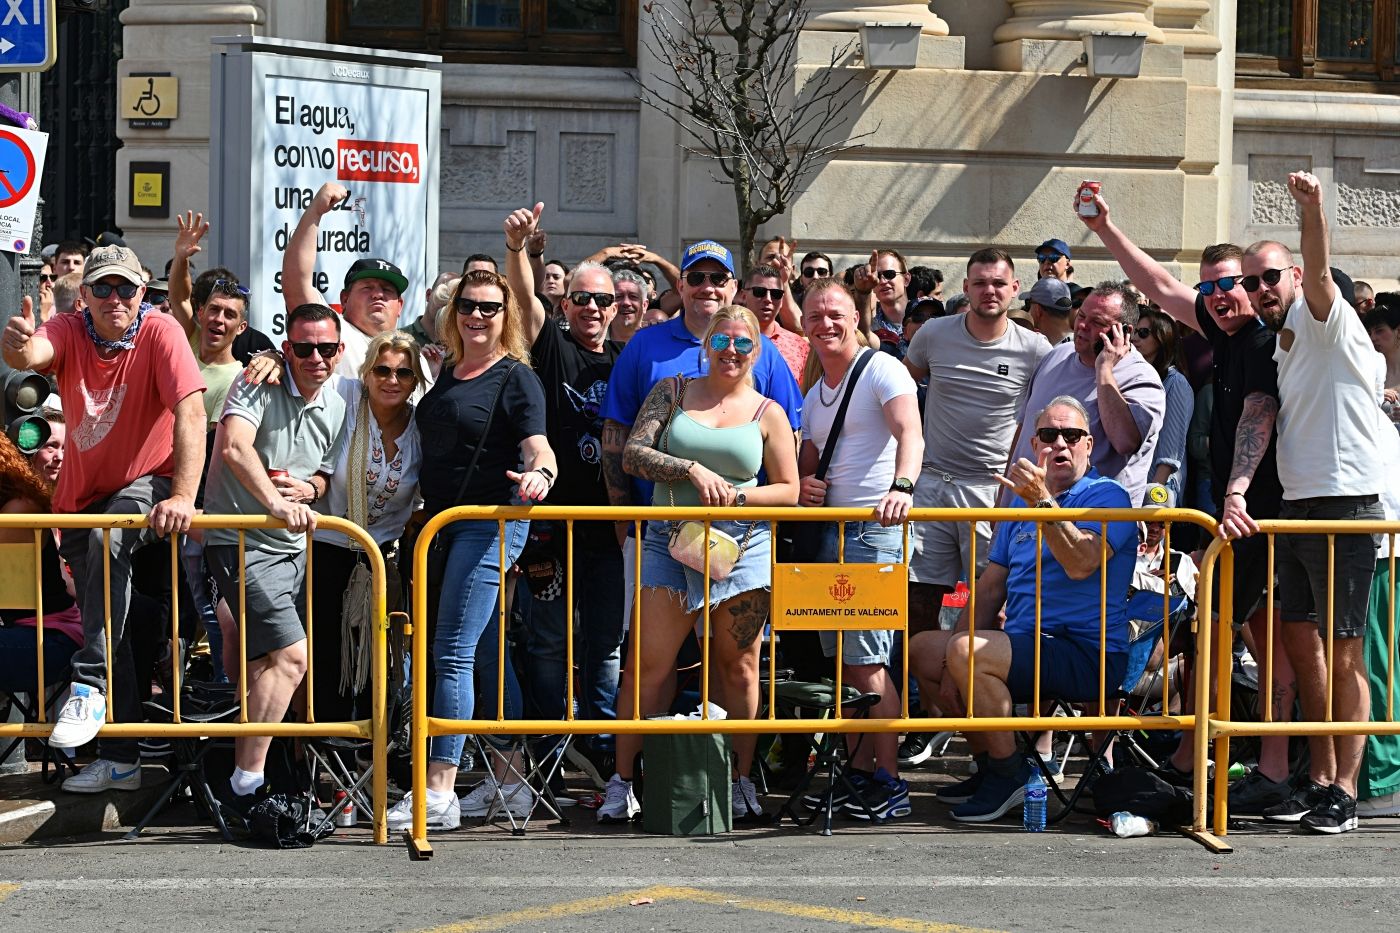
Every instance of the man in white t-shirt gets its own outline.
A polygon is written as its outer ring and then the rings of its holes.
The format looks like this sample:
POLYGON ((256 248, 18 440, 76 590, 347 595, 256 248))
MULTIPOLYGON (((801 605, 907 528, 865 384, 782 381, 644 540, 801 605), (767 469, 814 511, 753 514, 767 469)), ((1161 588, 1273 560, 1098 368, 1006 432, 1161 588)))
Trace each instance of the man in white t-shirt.
MULTIPOLYGON (((1329 521, 1385 519, 1380 497, 1385 490, 1386 472, 1375 467, 1385 462, 1392 427, 1377 401, 1375 353, 1364 326, 1333 283, 1320 181, 1308 172, 1290 174, 1287 188, 1299 208, 1303 262, 1301 269, 1285 245, 1267 240, 1250 245, 1243 258, 1244 286, 1259 317, 1276 332, 1279 396, 1277 463, 1283 494, 1279 519, 1329 521)), ((1294 668, 1305 718, 1317 722, 1327 718, 1329 674, 1325 648, 1331 626, 1331 718, 1337 722, 1368 720, 1370 705, 1364 646, 1376 552, 1375 538, 1368 534, 1336 534, 1329 574, 1328 534, 1279 534, 1276 561, 1286 651, 1294 668)), ((1309 831, 1336 834, 1356 828, 1356 784, 1365 747, 1365 735, 1311 736, 1309 776, 1295 784, 1292 798, 1262 813, 1271 822, 1297 823, 1309 831)), ((1259 527, 1250 519, 1243 531, 1249 535, 1259 527)))
MULTIPOLYGON (((838 280, 824 277, 809 284, 803 301, 803 327, 824 374, 804 397, 799 471, 802 475, 799 506, 874 509, 876 520, 845 523, 843 560, 853 563, 903 563, 903 523, 910 510, 924 447, 914 379, 892 355, 861 347, 855 299, 838 280), (861 354, 873 354, 855 381, 846 415, 823 480, 815 475, 851 375, 861 354)), ((898 777, 896 734, 847 736, 853 750, 850 775, 862 800, 846 800, 841 789, 834 792, 849 816, 899 818, 911 813, 907 784, 898 777)), ((873 719, 896 718, 900 715, 899 689, 887 669, 893 644, 892 631, 844 631, 842 645, 842 681, 864 693, 878 694, 882 700, 868 712, 873 719)), ((838 525, 830 524, 816 560, 836 563, 838 555, 838 525)), ((836 656, 836 633, 822 631, 823 650, 829 658, 836 656)))
MULTIPOLYGON (((915 496, 916 508, 993 508, 1001 487, 994 477, 1005 468, 1026 390, 1040 360, 1051 347, 1038 333, 1012 324, 1006 314, 1021 290, 1010 255, 997 248, 975 252, 968 262, 963 291, 971 299, 967 313, 928 321, 911 340, 905 362, 916 382, 929 382, 924 419, 924 461, 915 496)), ((972 565, 972 529, 967 523, 919 522, 911 526, 910 635, 937 628, 942 599, 961 581, 971 583, 986 561, 992 539, 990 522, 976 523, 976 569, 972 565)))

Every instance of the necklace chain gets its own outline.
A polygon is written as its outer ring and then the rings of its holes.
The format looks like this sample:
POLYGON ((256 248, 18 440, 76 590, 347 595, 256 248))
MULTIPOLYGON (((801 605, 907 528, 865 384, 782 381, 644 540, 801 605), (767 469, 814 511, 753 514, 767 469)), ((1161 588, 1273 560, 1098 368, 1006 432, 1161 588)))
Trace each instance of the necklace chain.
POLYGON ((825 379, 819 379, 817 384, 818 388, 818 401, 824 407, 831 407, 842 396, 844 387, 856 360, 860 355, 859 349, 849 362, 843 373, 841 380, 835 388, 835 393, 831 399, 827 400, 824 393, 825 379))

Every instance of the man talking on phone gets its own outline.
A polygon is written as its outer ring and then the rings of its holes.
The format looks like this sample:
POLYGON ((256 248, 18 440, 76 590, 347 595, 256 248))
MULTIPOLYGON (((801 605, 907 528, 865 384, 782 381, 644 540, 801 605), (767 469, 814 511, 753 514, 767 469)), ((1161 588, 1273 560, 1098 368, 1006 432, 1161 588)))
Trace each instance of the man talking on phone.
POLYGON ((1054 397, 1072 396, 1085 407, 1094 440, 1090 464, 1102 477, 1115 479, 1127 489, 1131 502, 1143 501, 1152 455, 1165 412, 1165 392, 1156 371, 1131 344, 1128 337, 1138 318, 1137 296, 1121 282, 1101 282, 1085 299, 1075 322, 1072 342, 1058 345, 1043 357, 1032 377, 1023 411, 1024 420, 1010 460, 1035 460, 1030 445, 1034 418, 1054 397))

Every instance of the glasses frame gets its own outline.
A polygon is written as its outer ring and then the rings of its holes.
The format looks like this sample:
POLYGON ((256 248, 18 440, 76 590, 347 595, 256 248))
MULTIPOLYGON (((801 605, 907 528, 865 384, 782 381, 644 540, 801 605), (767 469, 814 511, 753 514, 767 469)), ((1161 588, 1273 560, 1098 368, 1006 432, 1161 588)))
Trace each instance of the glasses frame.
POLYGON ((307 359, 311 356, 312 352, 316 352, 322 360, 334 359, 340 352, 340 343, 318 342, 295 342, 289 341, 289 345, 294 355, 299 359, 307 359), (331 348, 328 354, 327 348, 331 348))
POLYGON ((742 356, 749 356, 757 345, 753 338, 743 336, 734 338, 727 334, 715 333, 710 336, 708 343, 709 349, 714 352, 722 352, 732 345, 735 352, 742 356))
POLYGON ((1053 444, 1057 438, 1063 438, 1068 446, 1074 447, 1092 433, 1085 429, 1065 427, 1043 427, 1035 429, 1035 437, 1043 444, 1053 444), (1049 440, 1043 435, 1049 433, 1049 440), (1071 434, 1075 435, 1072 439, 1071 434))
POLYGON ((384 364, 378 364, 371 368, 370 372, 378 378, 388 380, 392 377, 396 382, 417 382, 417 373, 409 367, 392 368, 384 364))
POLYGON ((828 277, 832 274, 830 269, 813 266, 811 267, 802 267, 801 274, 803 278, 821 278, 828 277))
POLYGON ((761 300, 766 297, 773 301, 781 301, 784 295, 784 291, 781 287, 772 289, 760 286, 752 286, 746 289, 755 299, 761 300))
POLYGON ((1244 277, 1239 275, 1223 276, 1216 280, 1199 282, 1194 288, 1203 296, 1211 296, 1218 288, 1224 292, 1232 291, 1236 285, 1241 284, 1244 277))
POLYGON ((713 287, 722 289, 733 277, 726 271, 715 271, 707 272, 699 270, 692 270, 684 274, 685 281, 693 288, 702 287, 707 281, 713 287))
POLYGON ((474 312, 483 319, 488 320, 494 318, 504 310, 505 305, 504 301, 479 301, 472 299, 459 297, 454 300, 454 312, 463 316, 471 316, 474 312), (489 306, 490 310, 486 310, 489 306))
POLYGON ((611 293, 580 291, 567 292, 566 296, 571 303, 578 307, 587 307, 590 302, 594 304, 601 310, 613 306, 616 301, 616 295, 611 293))
POLYGON ((1259 275, 1244 276, 1240 281, 1241 286, 1247 293, 1253 293, 1259 290, 1261 283, 1270 287, 1277 285, 1285 273, 1290 271, 1295 267, 1290 265, 1279 269, 1267 269, 1259 275))
POLYGON ((134 298, 141 286, 126 281, 115 285, 105 282, 96 282, 91 285, 87 286, 96 299, 105 300, 115 292, 121 300, 126 301, 134 298))

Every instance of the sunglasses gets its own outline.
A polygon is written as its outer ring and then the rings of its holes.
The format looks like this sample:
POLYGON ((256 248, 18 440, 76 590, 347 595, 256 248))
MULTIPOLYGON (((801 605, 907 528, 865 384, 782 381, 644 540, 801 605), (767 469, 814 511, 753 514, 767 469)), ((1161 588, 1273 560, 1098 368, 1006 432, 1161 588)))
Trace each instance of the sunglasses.
POLYGON ((592 301, 600 310, 612 306, 615 301, 615 295, 610 293, 579 291, 569 293, 568 298, 573 305, 580 307, 585 307, 592 301))
POLYGON ((805 278, 826 277, 831 274, 830 269, 819 267, 804 267, 801 274, 805 278))
POLYGON ((1062 437, 1069 446, 1074 446, 1091 433, 1085 429, 1068 428, 1042 427, 1036 430, 1036 436, 1042 444, 1053 444, 1057 438, 1062 437))
POLYGON ((761 300, 766 297, 774 301, 780 301, 783 296, 783 290, 780 288, 771 289, 763 287, 755 286, 748 289, 755 299, 761 300))
POLYGON ((706 272, 697 270, 688 272, 685 277, 686 282, 692 287, 699 287, 707 282, 714 287, 722 287, 731 279, 728 272, 706 272))
POLYGON ((891 281, 903 273, 898 270, 892 269, 886 269, 876 273, 877 277, 886 281, 891 281))
POLYGON ((1055 252, 1036 253, 1037 262, 1042 263, 1053 263, 1063 258, 1063 254, 1055 252))
POLYGON ((727 349, 732 345, 735 352, 743 356, 747 356, 753 351, 755 344, 754 339, 747 337, 732 338, 726 334, 715 333, 709 338, 709 346, 712 351, 721 352, 727 349))
POLYGON ((1144 340, 1153 336, 1151 329, 1147 327, 1140 327, 1135 330, 1136 337, 1144 340))
POLYGON ((1252 293, 1258 291, 1261 283, 1271 287, 1277 285, 1285 272, 1289 271, 1294 267, 1290 266, 1285 268, 1265 270, 1260 276, 1246 276, 1241 280, 1241 284, 1245 291, 1252 293))
POLYGON ((236 280, 222 279, 215 280, 213 288, 228 291, 232 291, 246 298, 250 295, 250 291, 247 287, 240 284, 236 280))
POLYGON ((56 279, 56 275, 41 273, 39 276, 39 281, 43 283, 53 283, 56 279))
POLYGON ((394 379, 401 382, 411 382, 416 381, 417 375, 412 369, 404 367, 398 368, 392 368, 386 365, 381 364, 373 367, 370 371, 377 377, 385 380, 394 379))
POLYGON ((339 343, 293 342, 289 345, 297 358, 304 359, 309 358, 314 351, 324 360, 332 359, 339 354, 340 348, 339 343))
POLYGON ((1237 283, 1241 281, 1241 276, 1225 276, 1213 281, 1204 281, 1199 283, 1194 287, 1204 296, 1209 296, 1215 292, 1218 287, 1222 291, 1230 291, 1234 289, 1237 283))
POLYGON ((140 286, 129 283, 123 283, 116 285, 103 282, 93 283, 89 288, 94 297, 105 300, 115 291, 121 300, 129 300, 135 296, 140 286))
POLYGON ((455 311, 464 316, 469 316, 474 312, 478 312, 481 317, 488 319, 497 315, 504 307, 503 302, 497 301, 476 301, 472 299, 459 297, 455 301, 455 311))

